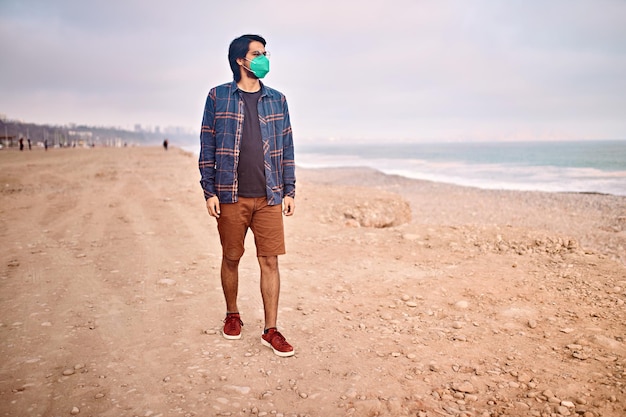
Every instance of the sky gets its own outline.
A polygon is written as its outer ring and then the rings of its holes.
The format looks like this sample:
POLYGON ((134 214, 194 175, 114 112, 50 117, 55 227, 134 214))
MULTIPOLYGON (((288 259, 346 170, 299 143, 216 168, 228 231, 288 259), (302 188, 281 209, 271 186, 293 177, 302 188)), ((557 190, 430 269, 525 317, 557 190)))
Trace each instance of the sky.
POLYGON ((626 139, 626 1, 622 0, 359 0, 320 0, 309 3, 291 0, 177 0, 114 0, 94 2, 69 0, 0 0, 0 115, 35 123, 116 126, 131 129, 138 123, 145 128, 177 126, 199 133, 205 99, 211 87, 233 80, 227 58, 229 42, 242 34, 253 33, 265 36, 271 56, 271 70, 263 82, 287 95, 295 140, 315 143, 325 141, 474 141, 626 139))

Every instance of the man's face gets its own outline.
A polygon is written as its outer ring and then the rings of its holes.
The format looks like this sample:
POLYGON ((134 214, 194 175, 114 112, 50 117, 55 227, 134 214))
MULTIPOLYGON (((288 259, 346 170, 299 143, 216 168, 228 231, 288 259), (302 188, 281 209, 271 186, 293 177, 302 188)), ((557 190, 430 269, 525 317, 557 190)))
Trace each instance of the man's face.
POLYGON ((251 78, 259 79, 250 70, 250 61, 257 57, 261 55, 265 55, 266 51, 264 45, 260 42, 256 41, 252 41, 249 45, 247 53, 245 59, 240 60, 240 64, 246 68, 245 73, 251 78))

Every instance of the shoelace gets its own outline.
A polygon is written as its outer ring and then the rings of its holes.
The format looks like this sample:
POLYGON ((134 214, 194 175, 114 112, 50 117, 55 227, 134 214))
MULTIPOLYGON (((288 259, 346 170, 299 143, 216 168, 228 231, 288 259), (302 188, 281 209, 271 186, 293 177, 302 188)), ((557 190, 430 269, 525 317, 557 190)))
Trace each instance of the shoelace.
POLYGON ((286 344, 286 340, 279 331, 275 331, 272 336, 271 341, 272 344, 277 343, 281 345, 285 345, 286 344), (275 339, 277 339, 276 343, 275 340, 275 339))
POLYGON ((227 324, 232 325, 231 321, 236 320, 238 320, 241 326, 245 325, 244 324, 240 317, 238 317, 233 315, 229 315, 224 319, 224 323, 227 324))

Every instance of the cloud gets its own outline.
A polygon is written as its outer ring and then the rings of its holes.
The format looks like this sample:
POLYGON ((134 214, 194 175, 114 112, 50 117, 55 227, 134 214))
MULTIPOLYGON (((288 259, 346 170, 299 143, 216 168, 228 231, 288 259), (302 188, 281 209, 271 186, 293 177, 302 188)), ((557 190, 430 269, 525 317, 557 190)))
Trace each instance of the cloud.
POLYGON ((556 134, 596 138, 626 138, 626 79, 626 29, 620 20, 626 13, 626 3, 617 0, 529 2, 458 1, 440 2, 399 0, 392 2, 328 1, 299 3, 283 0, 260 2, 241 0, 230 2, 182 0, 173 4, 133 0, 90 4, 76 1, 6 1, 0 4, 0 52, 4 58, 0 73, 0 113, 41 122, 80 122, 117 125, 145 124, 198 126, 207 89, 232 78, 226 58, 229 41, 242 33, 260 33, 268 39, 268 50, 272 51, 272 70, 266 82, 287 94, 296 133, 306 138, 337 136, 359 138, 404 137, 423 139, 526 137, 551 137, 556 134))

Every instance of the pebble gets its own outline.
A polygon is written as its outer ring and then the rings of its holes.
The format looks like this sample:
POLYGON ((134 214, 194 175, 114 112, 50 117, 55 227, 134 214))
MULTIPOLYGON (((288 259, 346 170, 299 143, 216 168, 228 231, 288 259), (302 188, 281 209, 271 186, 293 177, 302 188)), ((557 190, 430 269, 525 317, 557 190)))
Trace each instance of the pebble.
POLYGON ((70 413, 72 415, 76 415, 80 413, 80 409, 77 407, 73 407, 70 413))
POLYGON ((409 307, 416 307, 419 305, 416 302, 412 301, 407 301, 405 304, 409 307))
POLYGON ((452 389, 458 392, 462 392, 470 394, 473 394, 477 392, 476 388, 473 385, 473 384, 468 381, 464 381, 462 382, 457 382, 452 384, 452 389))
POLYGON ((562 406, 558 406, 556 410, 559 415, 563 415, 566 416, 570 415, 570 413, 567 407, 562 406))
POLYGON ((177 283, 176 282, 174 279, 167 278, 163 278, 158 281, 158 284, 167 286, 171 286, 177 283))
POLYGON ((65 370, 64 370, 62 374, 65 376, 69 376, 74 374, 75 372, 75 370, 73 369, 67 369, 65 370))

